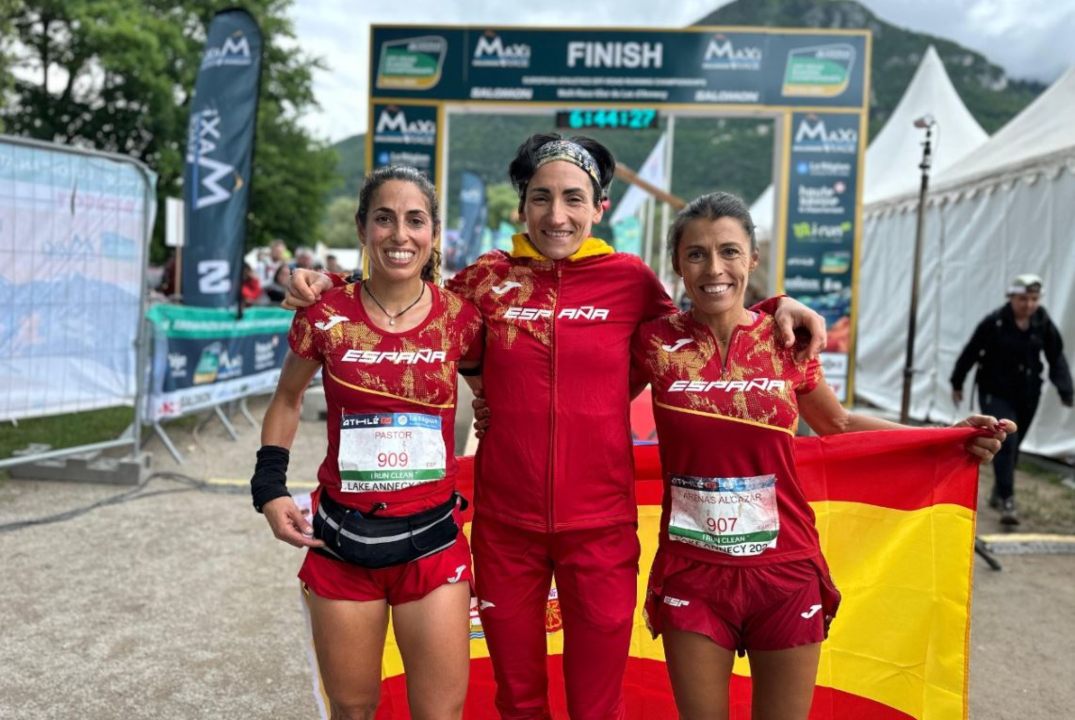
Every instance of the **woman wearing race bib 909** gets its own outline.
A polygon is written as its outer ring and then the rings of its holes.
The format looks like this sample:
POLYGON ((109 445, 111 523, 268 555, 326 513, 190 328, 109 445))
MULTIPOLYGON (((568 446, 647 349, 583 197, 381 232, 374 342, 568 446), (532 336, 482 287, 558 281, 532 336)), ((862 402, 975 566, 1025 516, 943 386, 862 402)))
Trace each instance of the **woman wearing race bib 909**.
POLYGON ((255 507, 265 515, 277 539, 310 550, 298 575, 306 589, 320 671, 333 718, 372 718, 378 704, 382 657, 390 606, 396 637, 405 666, 411 717, 431 720, 460 718, 468 681, 471 562, 455 496, 454 420, 458 369, 478 365, 482 346, 482 324, 476 307, 422 277, 438 259, 433 247, 440 230, 437 199, 429 181, 413 168, 387 167, 368 175, 360 193, 356 225, 371 270, 367 281, 329 290, 315 304, 297 311, 289 335, 290 349, 262 428, 262 446, 252 484, 255 507), (284 486, 288 452, 297 431, 303 391, 318 370, 322 369, 327 406, 328 452, 318 471, 313 526, 305 520, 284 486), (365 558, 368 548, 397 548, 404 556, 365 558), (391 543, 400 533, 376 530, 402 522, 411 536, 391 543))
MULTIPOLYGON (((642 324, 633 342, 633 365, 651 385, 665 487, 658 552, 652 568, 645 606, 646 619, 654 635, 663 635, 667 665, 681 719, 727 719, 729 681, 736 651, 750 656, 754 718, 806 719, 810 708, 822 641, 841 599, 831 580, 820 547, 813 514, 800 489, 794 464, 793 439, 800 415, 819 434, 904 427, 894 423, 847 412, 824 381, 818 360, 801 361, 775 341, 773 319, 743 307, 748 277, 758 261, 753 222, 743 201, 723 192, 698 197, 680 212, 669 234, 668 251, 692 301, 693 309, 642 324)), ((985 416, 971 416, 958 424, 990 428, 992 437, 977 437, 967 442, 967 451, 986 463, 1015 424, 985 416)))

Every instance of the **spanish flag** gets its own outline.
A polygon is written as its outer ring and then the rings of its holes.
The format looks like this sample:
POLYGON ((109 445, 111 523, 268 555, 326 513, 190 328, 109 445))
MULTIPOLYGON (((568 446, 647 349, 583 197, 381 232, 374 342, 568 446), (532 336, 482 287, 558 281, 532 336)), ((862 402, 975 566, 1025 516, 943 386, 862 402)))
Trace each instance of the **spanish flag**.
MULTIPOLYGON (((962 448, 974 429, 923 429, 849 434, 796 440, 797 467, 804 491, 815 512, 823 549, 843 601, 822 651, 811 719, 896 720, 966 717, 971 592, 978 467, 962 448)), ((650 638, 638 609, 625 684, 629 719, 660 720, 677 717, 665 668, 661 643, 650 638)), ((642 561, 638 587, 639 607, 656 546, 662 486, 656 445, 640 445, 635 447, 636 481, 642 561)), ((469 720, 495 720, 492 672, 477 611, 471 613, 471 680, 464 716, 469 720)), ((409 719, 402 662, 390 630, 383 663, 382 699, 377 718, 409 719)), ((560 661, 563 645, 555 589, 550 595, 547 616, 551 705, 554 718, 567 718, 560 661)), ((750 678, 746 660, 736 661, 731 688, 731 719, 750 718, 750 678)), ((462 491, 469 496, 473 478, 472 458, 463 461, 462 491)))

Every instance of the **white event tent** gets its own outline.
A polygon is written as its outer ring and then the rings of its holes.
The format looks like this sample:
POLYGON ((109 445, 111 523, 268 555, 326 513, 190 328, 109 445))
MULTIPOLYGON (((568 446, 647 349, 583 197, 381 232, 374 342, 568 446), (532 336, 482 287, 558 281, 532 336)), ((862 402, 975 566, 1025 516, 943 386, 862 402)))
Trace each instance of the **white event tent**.
MULTIPOLYGON (((933 175, 926 208, 916 340, 915 376, 911 410, 915 418, 946 421, 967 412, 966 404, 957 410, 951 403, 948 378, 958 355, 976 325, 988 312, 1006 302, 1005 289, 1013 275, 1030 271, 1042 276, 1046 285, 1043 302, 1066 340, 1065 355, 1071 365, 1075 356, 1075 159, 1075 67, 987 141, 933 175)), ((864 212, 864 239, 861 266, 856 391, 859 396, 892 411, 899 407, 910 296, 910 273, 917 213, 917 193, 910 186, 903 193, 871 202, 864 212)), ((1075 412, 1061 406, 1056 390, 1046 384, 1036 420, 1023 447, 1030 451, 1056 457, 1075 456, 1075 412)), ((956 142, 963 131, 933 112, 939 119, 941 144, 956 142)), ((965 396, 970 396, 972 376, 964 386, 965 396)))

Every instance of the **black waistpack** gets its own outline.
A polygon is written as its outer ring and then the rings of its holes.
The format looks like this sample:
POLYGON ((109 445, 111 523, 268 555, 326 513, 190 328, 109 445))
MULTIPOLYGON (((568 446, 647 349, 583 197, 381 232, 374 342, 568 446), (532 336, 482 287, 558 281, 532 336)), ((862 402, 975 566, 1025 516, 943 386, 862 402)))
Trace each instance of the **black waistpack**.
POLYGON ((448 501, 435 507, 412 515, 396 517, 382 517, 343 506, 321 491, 318 510, 313 519, 314 537, 325 541, 325 547, 313 549, 322 554, 367 568, 376 569, 404 564, 439 552, 453 545, 460 529, 455 520, 455 509, 458 504, 463 511, 469 506, 467 500, 454 491, 448 501))

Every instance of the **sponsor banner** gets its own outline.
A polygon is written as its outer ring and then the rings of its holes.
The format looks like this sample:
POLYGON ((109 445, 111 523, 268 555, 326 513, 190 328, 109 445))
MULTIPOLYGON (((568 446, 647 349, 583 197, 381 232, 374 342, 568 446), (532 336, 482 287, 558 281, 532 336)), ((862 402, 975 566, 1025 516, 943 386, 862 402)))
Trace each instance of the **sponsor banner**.
POLYGON ((861 108, 864 103, 866 33, 783 33, 726 29, 712 31, 484 28, 373 27, 371 82, 374 97, 412 97, 444 100, 735 104, 861 108))
POLYGON ((244 10, 233 9, 216 14, 209 26, 205 49, 196 82, 189 121, 184 174, 184 193, 187 239, 183 254, 182 281, 183 301, 186 305, 209 307, 236 307, 238 303, 246 228, 262 51, 262 36, 254 19, 244 10))
MULTIPOLYGON (((847 359, 850 352, 851 311, 859 147, 859 116, 852 114, 792 113, 791 149, 784 276, 784 290, 823 315, 827 323, 829 336, 825 374, 841 401, 847 401, 847 359)), ((816 73, 819 77, 829 77, 831 73, 819 64, 816 73)), ((801 69, 795 77, 802 78, 810 73, 801 69)))
POLYGON ((0 420, 6 421, 134 404, 138 372, 135 345, 140 322, 140 300, 145 253, 152 233, 156 177, 143 174, 132 164, 90 154, 75 154, 58 145, 26 146, 0 140, 0 306, 0 420))
POLYGON ((404 165, 416 168, 435 183, 436 176, 437 109, 435 105, 425 106, 373 103, 372 159, 374 168, 390 165, 404 165))
POLYGON ((150 396, 149 412, 146 413, 145 422, 150 423, 177 417, 193 412, 209 409, 220 404, 251 395, 270 392, 275 389, 280 373, 279 369, 220 382, 209 386, 188 388, 162 392, 150 396))
POLYGON ((156 305, 146 313, 153 332, 153 343, 150 386, 147 403, 146 422, 179 416, 271 389, 275 386, 288 347, 287 336, 293 313, 277 308, 249 308, 241 320, 236 320, 227 309, 201 309, 170 305, 156 305))

